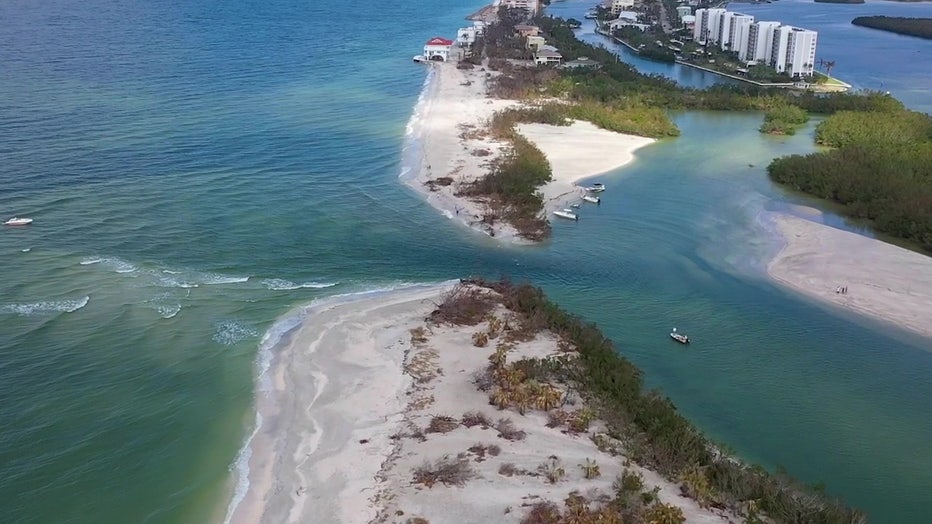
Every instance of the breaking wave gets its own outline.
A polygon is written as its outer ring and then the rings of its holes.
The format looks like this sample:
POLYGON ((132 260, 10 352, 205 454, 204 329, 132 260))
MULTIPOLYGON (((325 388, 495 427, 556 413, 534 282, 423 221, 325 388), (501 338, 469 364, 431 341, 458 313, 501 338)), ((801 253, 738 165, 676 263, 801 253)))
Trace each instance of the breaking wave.
POLYGON ((28 316, 36 314, 51 313, 72 313, 86 306, 89 301, 89 296, 85 296, 79 299, 50 301, 43 301, 31 303, 20 303, 8 304, 0 306, 0 313, 14 314, 22 316, 28 316))
POLYGON ((280 279, 265 279, 260 282, 268 289, 275 291, 300 289, 305 288, 320 289, 332 287, 338 285, 338 282, 330 283, 313 282, 297 283, 288 280, 280 279))

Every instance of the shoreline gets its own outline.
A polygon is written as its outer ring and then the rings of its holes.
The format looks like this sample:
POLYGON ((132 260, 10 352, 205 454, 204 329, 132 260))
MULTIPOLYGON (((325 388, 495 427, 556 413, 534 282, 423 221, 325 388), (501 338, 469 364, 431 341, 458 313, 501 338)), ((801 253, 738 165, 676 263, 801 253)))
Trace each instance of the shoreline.
POLYGON ((787 214, 776 214, 772 219, 785 244, 766 266, 767 275, 776 282, 811 299, 876 319, 927 338, 932 338, 932 326, 928 323, 932 315, 932 258, 897 246, 787 214), (835 291, 840 287, 848 288, 844 294, 835 291))
MULTIPOLYGON (((558 503, 577 492, 597 506, 613 493, 612 483, 622 472, 638 475, 657 500, 680 509, 691 523, 737 522, 730 512, 702 508, 698 502, 682 494, 679 485, 652 471, 628 462, 597 419, 578 432, 548 424, 548 413, 534 410, 522 415, 512 407, 497 411, 474 378, 488 367, 497 344, 476 345, 475 333, 500 331, 502 337, 520 323, 501 305, 476 325, 427 320, 458 285, 450 281, 325 299, 302 308, 301 323, 290 330, 273 349, 266 390, 261 375, 256 380, 258 424, 244 452, 250 452, 248 488, 240 504, 232 509, 229 522, 331 522, 335 523, 408 522, 419 516, 434 524, 468 522, 520 522, 530 504, 548 500, 558 503), (470 467, 471 474, 460 484, 417 482, 418 470, 453 456, 470 467), (565 464, 559 478, 547 482, 543 464, 565 464), (519 437, 509 437, 495 420, 510 418, 519 437), (602 472, 592 478, 581 468, 593 458, 602 472), (489 422, 467 424, 466 412, 482 413, 489 422), (442 430, 433 429, 438 419, 460 419, 464 420, 442 430)), ((528 339, 518 338, 507 359, 565 357, 570 350, 547 330, 528 339)), ((580 409, 582 400, 568 391, 568 408, 580 409)), ((495 293, 469 284, 465 289, 495 293)))
POLYGON ((401 412, 402 394, 408 383, 401 366, 402 354, 386 354, 378 349, 393 347, 390 339, 406 332, 403 326, 395 324, 399 313, 417 319, 416 311, 428 312, 435 306, 430 302, 451 286, 453 281, 437 284, 423 284, 330 297, 305 306, 285 317, 286 328, 278 341, 273 343, 265 362, 260 356, 255 384, 256 423, 236 459, 234 486, 238 487, 229 503, 225 523, 308 522, 307 510, 316 516, 329 515, 329 521, 369 522, 370 518, 345 517, 372 510, 356 488, 376 473, 381 462, 369 459, 390 444, 388 437, 398 421, 380 413, 401 412), (308 488, 318 482, 335 490, 334 496, 346 491, 348 496, 318 497, 308 488), (344 415, 374 399, 381 401, 367 410, 357 409, 350 419, 344 415), (368 324, 370 331, 358 334, 354 330, 368 318, 378 318, 368 324), (307 509, 308 498, 325 505, 307 509), (357 443, 365 439, 372 445, 363 446, 357 443))
MULTIPOLYGON (((521 105, 520 101, 489 98, 487 81, 492 73, 481 67, 465 70, 457 69, 455 63, 427 64, 431 71, 409 122, 406 148, 420 149, 420 157, 407 159, 408 163, 399 178, 448 219, 498 240, 516 244, 534 244, 520 236, 512 225, 497 221, 492 226, 482 220, 487 207, 484 202, 455 195, 457 186, 477 179, 487 174, 490 163, 509 147, 508 143, 488 137, 487 125, 494 113, 521 105)), ((649 138, 618 133, 599 128, 588 122, 574 121, 568 126, 555 126, 542 124, 519 124, 516 130, 544 153, 552 167, 553 180, 539 188, 545 202, 542 212, 549 217, 552 211, 580 201, 584 191, 575 184, 582 180, 618 169, 634 161, 635 151, 656 141, 649 138)))

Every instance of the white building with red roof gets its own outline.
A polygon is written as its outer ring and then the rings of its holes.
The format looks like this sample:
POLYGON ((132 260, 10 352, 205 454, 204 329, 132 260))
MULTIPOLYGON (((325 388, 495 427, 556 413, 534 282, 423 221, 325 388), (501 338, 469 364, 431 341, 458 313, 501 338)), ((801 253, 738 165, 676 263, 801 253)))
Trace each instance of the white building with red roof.
POLYGON ((424 47, 423 55, 427 60, 448 61, 450 57, 451 48, 454 46, 454 41, 439 37, 434 37, 427 41, 424 47))

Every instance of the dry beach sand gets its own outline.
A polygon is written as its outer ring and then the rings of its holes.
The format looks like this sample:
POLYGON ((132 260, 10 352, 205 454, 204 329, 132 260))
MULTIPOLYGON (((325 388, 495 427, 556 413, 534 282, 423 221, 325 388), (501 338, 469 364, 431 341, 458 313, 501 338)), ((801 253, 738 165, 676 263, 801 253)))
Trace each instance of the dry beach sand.
MULTIPOLYGON (((518 523, 533 503, 548 499, 559 504, 574 490, 592 501, 612 493, 612 483, 623 468, 623 458, 600 450, 591 439, 602 427, 597 420, 585 432, 574 434, 546 426, 547 416, 542 412, 499 411, 489 404, 489 394, 476 389, 475 374, 487 368, 496 344, 476 348, 471 337, 478 331, 489 330, 488 320, 476 326, 442 325, 424 320, 455 284, 449 283, 360 296, 330 298, 311 306, 307 317, 288 341, 279 348, 269 369, 269 385, 257 393, 262 424, 252 441, 248 492, 233 514, 232 522, 405 523, 417 516, 433 524, 518 523), (430 487, 413 481, 417 468, 445 457, 466 461, 472 476, 460 486, 437 483, 430 487), (464 412, 480 411, 493 421, 508 417, 526 437, 509 441, 494 427, 460 424, 464 412), (541 465, 555 462, 565 468, 565 476, 553 484, 537 471, 541 465), (443 415, 456 420, 445 432, 428 432, 432 418, 443 415), (587 480, 581 467, 588 458, 597 462, 602 475, 587 480), (516 473, 501 474, 502 464, 513 464, 516 473)), ((642 474, 646 488, 659 487, 659 499, 682 508, 689 523, 729 522, 733 517, 700 508, 694 500, 681 496, 679 486, 633 464, 630 468, 642 474)), ((507 352, 510 361, 526 356, 543 357, 564 353, 553 336, 545 332, 507 352)), ((508 311, 499 306, 494 315, 507 320, 508 311)))
POLYGON ((881 241, 788 215, 780 215, 775 218, 778 229, 785 241, 785 246, 768 265, 768 273, 778 281, 807 296, 896 324, 900 327, 932 338, 932 258, 881 241), (847 287, 847 293, 837 293, 838 287, 847 287))
MULTIPOLYGON (((408 185, 426 197, 427 201, 449 218, 501 240, 523 242, 514 229, 500 222, 492 226, 480 222, 487 205, 454 195, 458 185, 488 174, 490 161, 498 156, 508 144, 489 138, 485 131, 493 113, 518 105, 519 101, 488 98, 487 72, 478 68, 460 71, 453 62, 427 65, 433 69, 428 89, 416 107, 412 123, 413 136, 423 147, 423 163, 417 171, 401 176, 408 185), (429 181, 447 177, 453 180, 451 185, 429 185, 429 181)), ((554 180, 542 188, 546 213, 580 200, 582 193, 573 183, 618 168, 632 161, 635 150, 654 141, 650 139, 606 131, 588 122, 575 121, 571 126, 553 126, 541 124, 527 124, 519 126, 518 131, 532 142, 546 155, 552 166, 554 180)))

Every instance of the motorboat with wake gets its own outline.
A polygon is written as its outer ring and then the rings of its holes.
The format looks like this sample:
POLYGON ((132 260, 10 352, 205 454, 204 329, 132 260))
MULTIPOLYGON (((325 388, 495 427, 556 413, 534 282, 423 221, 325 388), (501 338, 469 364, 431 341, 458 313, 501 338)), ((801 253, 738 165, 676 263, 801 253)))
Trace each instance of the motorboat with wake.
POLYGON ((563 218, 571 220, 578 221, 578 214, 574 213, 572 209, 568 209, 557 210, 553 212, 554 215, 563 218))
POLYGON ((14 217, 5 221, 3 224, 9 226, 23 226, 31 224, 34 220, 31 218, 14 217))
POLYGON ((677 332, 677 328, 673 328, 671 334, 670 332, 670 337, 676 341, 682 344, 689 344, 689 340, 688 336, 683 335, 677 332))

